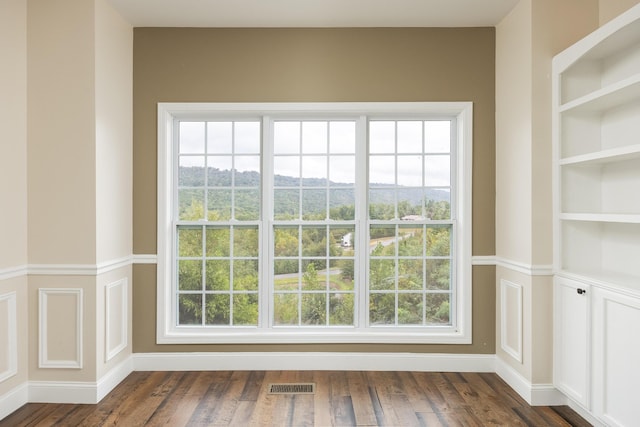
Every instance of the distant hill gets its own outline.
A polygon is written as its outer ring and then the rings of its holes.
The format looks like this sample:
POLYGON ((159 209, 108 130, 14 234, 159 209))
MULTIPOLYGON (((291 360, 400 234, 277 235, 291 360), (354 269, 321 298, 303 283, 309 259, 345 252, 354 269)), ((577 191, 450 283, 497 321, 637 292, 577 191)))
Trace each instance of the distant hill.
MULTIPOLYGON (((203 186, 205 182, 205 167, 179 167, 179 178, 180 186, 187 187, 194 187, 203 186)), ((351 184, 329 182, 330 189, 330 208, 353 204, 353 195, 351 191, 345 191, 351 184)), ((211 187, 211 182, 216 182, 215 186, 226 187, 231 186, 231 171, 208 168, 208 179, 211 187)), ((252 187, 258 187, 260 183, 260 173, 252 172, 236 172, 235 177, 236 185, 252 187)), ((398 200, 405 200, 414 205, 419 205, 422 201, 422 193, 414 189, 398 187, 398 200)), ((426 189, 426 198, 437 202, 450 200, 450 191, 435 189, 426 189)), ((305 199, 305 208, 310 212, 317 212, 324 211, 326 205, 323 197, 318 196, 316 201, 310 198, 305 199)), ((300 183, 300 179, 288 176, 276 175, 274 181, 276 187, 297 187, 300 183)), ((302 187, 325 187, 328 180, 316 178, 302 178, 302 187)), ((377 192, 375 203, 380 204, 393 204, 395 200, 392 192, 377 192)), ((280 206, 283 211, 288 211, 292 204, 297 204, 297 200, 278 200, 276 207, 276 215, 280 206)), ((286 197, 286 194, 281 194, 281 197, 286 197)))

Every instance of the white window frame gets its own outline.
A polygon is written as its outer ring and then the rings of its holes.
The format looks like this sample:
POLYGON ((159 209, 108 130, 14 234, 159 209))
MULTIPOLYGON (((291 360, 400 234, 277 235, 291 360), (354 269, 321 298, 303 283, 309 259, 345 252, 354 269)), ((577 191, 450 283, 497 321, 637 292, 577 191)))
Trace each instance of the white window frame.
MULTIPOLYGON (((156 338, 157 344, 180 344, 195 343, 206 344, 259 343, 375 343, 470 344, 472 339, 472 128, 473 107, 471 102, 402 102, 398 103, 158 103, 157 202, 157 314, 156 338), (172 194, 174 182, 174 151, 173 142, 178 130, 174 127, 177 119, 208 119, 213 113, 218 118, 228 116, 229 118, 285 115, 303 118, 341 115, 360 116, 372 118, 387 117, 455 116, 457 125, 455 154, 456 162, 453 168, 456 188, 452 195, 452 206, 456 208, 454 253, 455 301, 452 323, 455 327, 422 327, 368 328, 342 327, 338 329, 326 327, 302 328, 228 328, 224 329, 176 326, 173 283, 175 250, 173 241, 172 194)), ((360 237, 366 235, 366 224, 358 224, 360 237)), ((268 250, 263 239, 261 243, 261 254, 268 250)))

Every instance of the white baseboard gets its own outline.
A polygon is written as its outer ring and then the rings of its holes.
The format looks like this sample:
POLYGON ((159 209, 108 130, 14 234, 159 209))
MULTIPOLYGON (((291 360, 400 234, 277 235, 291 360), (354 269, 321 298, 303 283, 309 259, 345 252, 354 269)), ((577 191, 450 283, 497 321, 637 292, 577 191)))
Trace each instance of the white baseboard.
POLYGON ((269 352, 265 353, 139 353, 133 355, 134 371, 231 370, 319 370, 424 371, 463 372, 494 372, 495 355, 439 354, 395 353, 296 353, 269 352))
POLYGON ((530 406, 543 406, 566 405, 568 399, 551 384, 533 384, 501 359, 496 356, 495 363, 495 373, 498 375, 526 401, 530 406))
POLYGON ((28 384, 28 399, 29 403, 54 403, 77 404, 96 404, 105 396, 110 392, 128 375, 133 371, 133 362, 131 356, 124 361, 112 369, 97 382, 79 382, 57 381, 30 381, 28 384))
POLYGON ((133 358, 130 356, 114 368, 112 369, 97 382, 97 402, 101 400, 117 386, 122 381, 131 373, 133 372, 133 358))
POLYGON ((6 393, 0 397, 0 420, 4 419, 7 416, 24 405, 29 402, 29 390, 28 383, 25 382, 6 393))

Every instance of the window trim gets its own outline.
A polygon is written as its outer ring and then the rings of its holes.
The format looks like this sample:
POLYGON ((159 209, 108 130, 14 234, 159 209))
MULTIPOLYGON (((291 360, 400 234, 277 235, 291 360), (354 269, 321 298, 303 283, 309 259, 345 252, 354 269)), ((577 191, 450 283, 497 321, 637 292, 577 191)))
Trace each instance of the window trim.
MULTIPOLYGON (((470 344, 472 340, 472 132, 473 106, 471 102, 382 102, 378 103, 157 103, 157 305, 156 343, 160 344, 305 343, 371 343, 470 344), (219 117, 229 116, 230 118, 280 115, 284 114, 303 118, 321 115, 364 115, 373 118, 397 116, 403 118, 427 114, 432 115, 457 116, 456 162, 455 167, 456 180, 455 203, 457 215, 455 225, 456 250, 455 259, 456 297, 455 322, 457 329, 453 332, 450 328, 440 331, 436 325, 426 333, 423 328, 413 332, 411 327, 395 328, 372 328, 366 331, 358 330, 349 331, 349 327, 331 328, 299 328, 292 330, 246 328, 242 327, 233 330, 215 331, 173 326, 172 289, 173 259, 175 255, 173 246, 172 193, 174 175, 172 142, 176 135, 175 119, 184 118, 208 118, 212 113, 219 117)), ((263 240, 261 250, 267 250, 263 240)))

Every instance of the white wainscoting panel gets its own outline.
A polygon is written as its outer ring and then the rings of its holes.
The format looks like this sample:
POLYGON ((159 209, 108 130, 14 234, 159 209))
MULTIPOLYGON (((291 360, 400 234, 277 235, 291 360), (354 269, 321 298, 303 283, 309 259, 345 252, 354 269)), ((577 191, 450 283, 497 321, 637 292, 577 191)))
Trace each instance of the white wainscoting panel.
POLYGON ((128 284, 127 278, 123 278, 106 286, 105 289, 105 362, 107 362, 127 347, 128 341, 128 284))
POLYGON ((82 289, 70 288, 39 288, 39 368, 70 369, 81 369, 83 365, 82 358, 83 310, 83 294, 82 289))
POLYGON ((18 347, 17 340, 17 296, 16 292, 11 292, 0 295, 0 383, 17 374, 18 347))
POLYGON ((501 332, 500 343, 502 350, 522 364, 523 326, 523 298, 522 296, 523 286, 503 279, 500 282, 501 301, 500 308, 500 316, 501 332))

